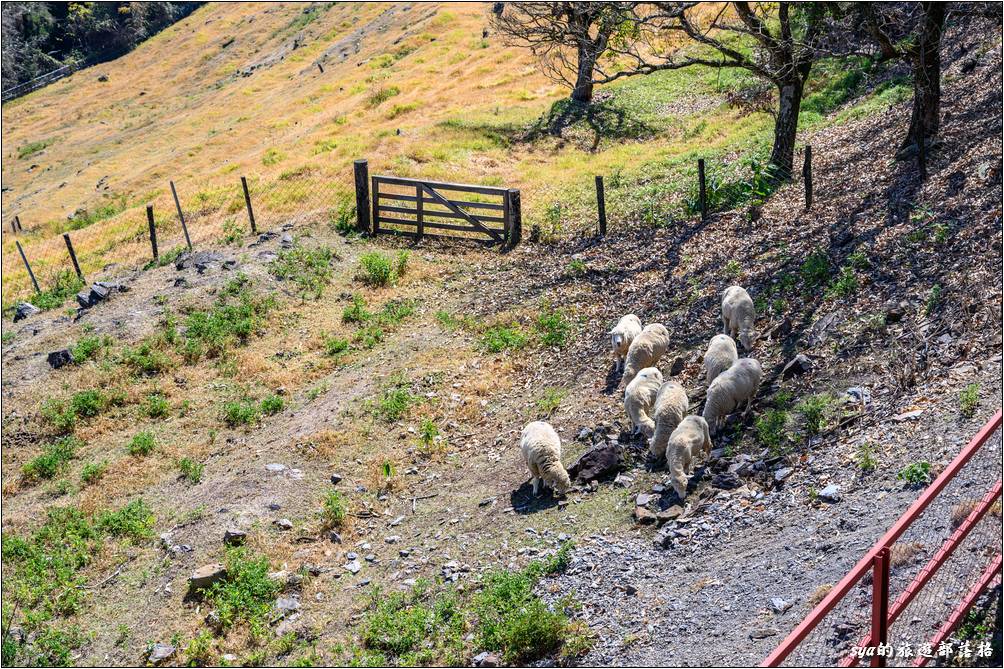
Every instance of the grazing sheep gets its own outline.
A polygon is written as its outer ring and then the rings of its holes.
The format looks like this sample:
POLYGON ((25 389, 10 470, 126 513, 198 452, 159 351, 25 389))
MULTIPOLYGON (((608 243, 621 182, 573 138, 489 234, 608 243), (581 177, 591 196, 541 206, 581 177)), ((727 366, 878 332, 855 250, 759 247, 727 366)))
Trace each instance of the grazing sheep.
POLYGON ((745 401, 747 412, 762 380, 762 368, 757 360, 750 358, 740 358, 729 369, 723 372, 709 385, 703 415, 709 425, 711 435, 717 434, 727 415, 733 412, 745 401))
POLYGON ((655 422, 649 415, 652 411, 656 396, 663 383, 662 373, 656 368, 648 367, 640 371, 626 388, 624 396, 624 408, 630 419, 636 435, 640 430, 647 439, 651 437, 655 428, 655 422))
POLYGON ((723 292, 722 305, 723 333, 728 334, 734 339, 738 339, 746 351, 750 350, 755 336, 754 328, 755 316, 754 304, 747 291, 739 286, 731 286, 723 292))
POLYGON ((705 387, 709 386, 718 375, 729 368, 738 358, 737 348, 734 340, 728 334, 715 335, 710 341, 707 350, 704 355, 703 362, 705 373, 705 387))
POLYGON ((625 384, 629 384, 641 369, 655 366, 668 349, 669 343, 669 334, 664 325, 657 323, 646 325, 640 334, 636 336, 629 347, 624 367, 623 379, 625 384))
POLYGON ((563 495, 571 486, 570 478, 561 461, 561 445, 559 436, 549 423, 542 421, 534 421, 524 427, 521 437, 521 449, 525 463, 530 472, 533 485, 533 496, 538 495, 541 482, 551 487, 557 496, 563 495))
POLYGON ((685 498, 688 480, 687 476, 693 473, 693 461, 700 453, 706 458, 710 453, 712 446, 708 424, 704 418, 699 416, 686 416, 671 434, 665 453, 668 467, 671 473, 671 482, 674 489, 681 500, 685 498))
POLYGON ((661 386, 656 397, 654 408, 655 429, 650 441, 650 453, 658 459, 664 458, 666 452, 667 444, 672 433, 687 414, 689 407, 689 400, 686 392, 682 385, 673 381, 667 381, 661 386))
POLYGON ((623 367, 628 350, 632 342, 642 331, 642 325, 640 320, 635 314, 629 314, 622 317, 614 328, 609 332, 611 339, 611 346, 615 359, 615 371, 619 371, 623 367))

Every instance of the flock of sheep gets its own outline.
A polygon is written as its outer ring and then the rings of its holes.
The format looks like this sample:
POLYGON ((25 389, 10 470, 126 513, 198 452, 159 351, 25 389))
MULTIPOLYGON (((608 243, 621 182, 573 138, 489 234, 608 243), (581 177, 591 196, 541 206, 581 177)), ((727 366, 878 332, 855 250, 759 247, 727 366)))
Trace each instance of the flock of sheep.
MULTIPOLYGON (((609 333, 617 370, 622 368, 625 385, 624 406, 636 434, 640 431, 649 441, 650 454, 658 462, 664 459, 671 474, 671 484, 681 500, 685 498, 689 476, 693 471, 694 460, 699 454, 708 455, 712 447, 711 437, 722 427, 727 416, 735 411, 745 402, 744 414, 749 408, 762 380, 762 367, 754 358, 739 358, 735 339, 748 352, 753 344, 755 315, 754 304, 747 291, 738 285, 725 290, 722 297, 723 334, 715 335, 710 341, 703 360, 707 393, 702 416, 688 415, 689 401, 686 390, 677 382, 665 379, 656 366, 669 348, 669 332, 663 324, 652 323, 643 327, 639 318, 633 314, 624 315, 609 333)), ((524 460, 530 472, 534 496, 538 495, 541 483, 552 488, 556 495, 563 495, 571 486, 570 478, 561 461, 561 441, 554 428, 546 421, 535 421, 526 425, 521 434, 521 448, 524 460)))

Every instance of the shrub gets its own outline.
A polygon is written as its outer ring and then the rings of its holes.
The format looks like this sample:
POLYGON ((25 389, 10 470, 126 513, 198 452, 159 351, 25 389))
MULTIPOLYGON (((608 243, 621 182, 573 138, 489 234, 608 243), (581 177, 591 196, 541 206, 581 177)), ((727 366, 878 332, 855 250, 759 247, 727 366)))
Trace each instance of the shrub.
POLYGON ((966 386, 960 394, 960 412, 964 418, 971 418, 975 413, 979 403, 979 385, 975 383, 971 383, 966 386))
POLYGON ((767 411, 757 418, 755 425, 758 442, 770 449, 771 453, 775 455, 783 453, 787 437, 786 427, 789 413, 783 409, 775 408, 767 411))
POLYGON ((360 258, 361 271, 359 278, 368 285, 380 287, 393 283, 396 279, 394 267, 388 257, 379 252, 369 252, 364 254, 360 258))
POLYGON ((533 593, 534 578, 526 572, 513 572, 498 570, 489 572, 482 579, 483 589, 474 597, 473 609, 477 619, 476 636, 476 647, 492 651, 500 652, 502 661, 507 664, 521 664, 557 651, 561 645, 568 623, 563 613, 551 611, 543 601, 533 593))
POLYGON ((361 323, 367 321, 372 315, 366 308, 366 303, 364 297, 357 295, 353 295, 351 304, 344 308, 342 316, 343 322, 350 323, 361 323))
POLYGON ((924 486, 931 482, 931 464, 926 461, 919 461, 906 466, 897 473, 897 479, 905 481, 908 484, 914 486, 924 486))
POLYGON ((538 411, 542 416, 547 417, 551 416, 557 409, 563 399, 568 395, 568 391, 560 388, 546 388, 542 396, 537 399, 536 404, 538 411))
POLYGON ((204 464, 195 461, 187 457, 178 460, 178 467, 181 473, 182 477, 194 484, 200 483, 204 470, 204 464))
POLYGON ((874 446, 868 442, 863 442, 859 447, 856 456, 856 461, 859 468, 865 472, 870 472, 875 470, 878 465, 878 461, 875 455, 874 446))
POLYGON ((80 440, 72 436, 68 436, 59 439, 45 447, 42 454, 25 463, 22 468, 23 475, 28 480, 50 479, 63 470, 68 462, 74 457, 76 450, 84 444, 80 440))
POLYGON ((101 478, 107 469, 108 465, 107 461, 102 461, 98 463, 91 463, 85 464, 81 470, 80 478, 81 483, 87 485, 95 482, 101 478))
POLYGON ((156 445, 154 435, 148 431, 141 431, 134 436, 130 442, 127 448, 129 454, 135 456, 145 456, 150 454, 154 450, 156 445))
POLYGON ((65 434, 73 431, 76 423, 76 414, 68 402, 64 400, 54 399, 44 400, 41 409, 42 417, 54 427, 58 433, 65 434))
POLYGON ((104 407, 106 403, 106 399, 99 390, 95 390, 78 391, 71 397, 70 406, 76 416, 90 418, 98 415, 104 407))
POLYGON ((331 263, 335 256, 330 247, 322 246, 312 249, 307 249, 297 244, 293 248, 280 250, 276 259, 270 263, 269 268, 273 275, 282 280, 289 280, 297 285, 300 296, 304 299, 309 296, 316 300, 322 295, 324 287, 330 282, 332 274, 331 263))
POLYGON ((334 357, 346 352, 349 348, 349 341, 343 338, 322 334, 323 347, 326 355, 334 357))
POLYGON ((359 330, 353 337, 353 341, 359 344, 363 349, 371 349, 383 340, 384 336, 384 332, 382 328, 377 325, 370 325, 359 330))
POLYGON ((406 250, 398 251, 396 258, 395 267, 396 278, 402 277, 406 274, 410 256, 410 252, 406 250))
POLYGON ((71 353, 75 364, 81 364, 98 356, 111 342, 110 337, 102 337, 93 335, 83 337, 70 348, 71 353))
POLYGON ((552 346, 560 348, 564 347, 567 343, 572 331, 572 323, 561 310, 547 310, 538 317, 538 326, 540 333, 541 343, 546 346, 552 346))
POLYGON ((245 546, 227 549, 225 560, 227 579, 213 584, 206 592, 205 598, 217 610, 224 630, 242 622, 248 625, 253 635, 259 638, 267 632, 269 617, 274 600, 281 590, 281 584, 269 578, 269 562, 267 556, 252 557, 245 546))
POLYGON ((347 500, 339 491, 331 491, 325 497, 323 501, 323 506, 322 515, 325 525, 330 528, 339 528, 343 526, 347 516, 348 510, 347 500))
POLYGON ((825 393, 808 397, 801 401, 796 409, 802 416, 807 435, 812 436, 818 435, 824 429, 830 410, 832 403, 832 397, 825 393))
POLYGON ((808 256, 801 266, 800 271, 803 283, 807 289, 825 285, 829 277, 830 271, 830 267, 828 258, 825 252, 817 251, 808 256))
POLYGON ((233 401, 226 402, 223 407, 223 415, 225 423, 231 427, 235 427, 243 425, 254 425, 259 421, 260 417, 259 407, 253 402, 246 400, 233 401))
POLYGON ((381 310, 377 315, 377 321, 380 325, 389 327, 397 325, 406 318, 410 316, 414 313, 415 309, 414 303, 409 300, 391 300, 384 304, 381 310))
POLYGON ((399 94, 400 92, 399 88, 395 86, 391 86, 382 88, 376 91, 367 98, 366 102, 369 107, 373 108, 378 106, 387 100, 399 94))
POLYGON ((217 357, 234 346, 244 345, 251 336, 263 325, 265 317, 275 304, 273 297, 257 297, 249 290, 250 280, 243 273, 224 287, 215 306, 207 311, 197 311, 190 314, 186 322, 186 357, 193 362, 203 355, 217 357))
POLYGON ((374 409, 374 413, 385 422, 392 423, 402 418, 417 399, 410 391, 407 382, 402 379, 395 381, 393 386, 384 390, 374 409))
POLYGON ((170 405, 164 396, 158 393, 153 393, 148 395, 142 409, 143 413, 150 418, 162 418, 168 416, 170 405))
POLYGON ((272 394, 263 399, 260 405, 260 410, 263 415, 273 415, 282 411, 285 405, 285 402, 282 397, 276 394, 272 394))
POLYGON ((84 282, 72 270, 61 270, 56 274, 51 287, 33 295, 28 301, 39 309, 44 311, 61 307, 67 300, 81 290, 84 286, 84 282))
POLYGON ((529 340, 529 336, 522 330, 518 324, 513 324, 508 326, 498 325, 487 328, 481 335, 481 347, 494 354, 504 351, 515 351, 524 348, 529 340))
POLYGON ((567 266, 567 273, 571 275, 576 275, 580 276, 586 274, 588 270, 585 262, 580 259, 572 259, 567 266))
POLYGON ((845 266, 841 270, 839 275, 830 286, 827 292, 827 296, 845 297, 849 297, 857 292, 859 285, 857 277, 854 271, 851 267, 845 266))
POLYGON ((139 346, 132 348, 127 348, 123 351, 122 358, 123 363, 130 367, 135 374, 146 376, 152 376, 160 374, 170 368, 170 360, 165 353, 159 350, 149 341, 144 341, 139 346))
POLYGON ((331 225, 338 234, 345 236, 354 235, 357 233, 356 224, 356 218, 355 201, 349 196, 340 198, 330 221, 331 225))
POLYGON ((936 284, 931 288, 926 301, 924 311, 925 315, 930 315, 940 306, 942 299, 942 294, 943 290, 940 284, 936 284))

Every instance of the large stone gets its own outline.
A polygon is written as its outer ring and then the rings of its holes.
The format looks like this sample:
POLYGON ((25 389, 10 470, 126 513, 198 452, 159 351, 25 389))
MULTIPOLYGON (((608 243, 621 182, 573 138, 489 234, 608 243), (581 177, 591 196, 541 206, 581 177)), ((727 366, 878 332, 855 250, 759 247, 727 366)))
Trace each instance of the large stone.
POLYGON ((684 510, 682 506, 678 505, 673 505, 664 510, 659 511, 656 515, 657 519, 660 524, 676 519, 682 514, 684 510))
POLYGON ((226 579, 227 573, 225 566, 219 563, 213 563, 201 567, 192 572, 189 578, 189 587, 190 591, 196 591, 204 589, 219 581, 226 579))
POLYGON ((362 568, 362 564, 357 559, 353 559, 345 564, 343 568, 350 573, 355 574, 359 572, 362 568))
POLYGON ((176 652, 176 647, 172 645, 158 642, 153 645, 149 654, 149 661, 153 664, 157 664, 171 658, 176 652))
POLYGON ((295 598, 278 598, 275 603, 275 609, 281 614, 286 615, 294 612, 300 609, 300 601, 295 598))
POLYGON ((656 514, 644 506, 636 506, 634 512, 635 519, 639 524, 646 525, 654 524, 658 521, 656 514))
POLYGON ((227 529, 224 534, 223 539, 224 544, 231 546, 244 545, 247 536, 245 531, 234 529, 227 529))
POLYGON ((50 352, 47 357, 48 364, 54 369, 58 369, 75 362, 72 353, 67 349, 62 349, 56 351, 50 352))
POLYGON ((176 270, 182 270, 193 267, 201 274, 213 264, 222 262, 225 258, 221 253, 213 251, 198 251, 196 252, 183 252, 177 259, 175 263, 176 270))
POLYGON ((501 662, 499 655, 495 653, 490 653, 486 651, 478 654, 473 658, 475 666, 488 668, 499 667, 501 662))
POLYGON ((716 488, 727 490, 729 490, 740 487, 742 483, 735 473, 723 472, 715 475, 712 480, 711 485, 716 488))
POLYGON ((91 285, 90 288, 80 292, 75 296, 81 308, 86 309, 92 307, 109 296, 113 289, 117 288, 117 285, 103 282, 98 282, 91 285))
POLYGON ((608 443, 594 447, 579 457, 568 469, 568 476, 581 482, 587 482, 591 480, 608 478, 615 475, 621 467, 623 461, 622 450, 619 445, 608 443))
POLYGON ((818 492, 818 498, 823 501, 831 503, 835 503, 840 501, 839 485, 834 484, 829 484, 818 492))
POLYGON ((41 312, 42 311, 29 302, 21 302, 16 306, 13 321, 17 322, 24 319, 41 312))
POLYGON ((782 371, 782 378, 786 380, 796 376, 811 372, 813 367, 813 364, 810 358, 804 354, 800 353, 786 364, 782 371))
POLYGON ((789 467, 783 467, 774 471, 774 479, 776 483, 781 483, 787 479, 793 472, 793 469, 789 467))
POLYGON ((343 478, 340 474, 336 473, 332 473, 330 477, 330 482, 331 480, 332 485, 336 485, 341 482, 343 478))

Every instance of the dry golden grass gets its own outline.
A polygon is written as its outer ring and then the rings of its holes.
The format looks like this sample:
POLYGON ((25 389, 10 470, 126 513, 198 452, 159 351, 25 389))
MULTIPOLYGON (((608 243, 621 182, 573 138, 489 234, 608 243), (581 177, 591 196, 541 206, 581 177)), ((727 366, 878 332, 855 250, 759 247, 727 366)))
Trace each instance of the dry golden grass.
POLYGON ((925 545, 920 542, 910 542, 908 543, 897 543, 892 546, 890 550, 890 568, 896 568, 911 565, 915 560, 925 549, 925 545))
POLYGON ((809 596, 807 600, 807 604, 810 609, 813 608, 819 604, 833 588, 833 584, 824 584, 817 586, 809 596))

